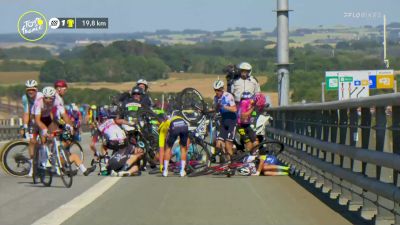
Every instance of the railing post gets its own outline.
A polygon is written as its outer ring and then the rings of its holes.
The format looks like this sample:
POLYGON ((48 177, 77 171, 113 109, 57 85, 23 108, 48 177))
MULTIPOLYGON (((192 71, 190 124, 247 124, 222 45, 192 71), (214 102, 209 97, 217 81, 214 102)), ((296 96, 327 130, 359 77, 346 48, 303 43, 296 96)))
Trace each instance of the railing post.
MULTIPOLYGON (((376 149, 377 151, 384 152, 392 153, 392 147, 389 138, 389 132, 386 132, 388 122, 386 112, 386 107, 377 107, 377 122, 376 149)), ((394 202, 388 199, 378 195, 378 208, 377 215, 375 221, 376 224, 393 224, 395 219, 393 213, 390 211, 394 209, 394 202)), ((378 172, 379 180, 384 183, 389 183, 393 184, 393 169, 388 168, 384 167, 377 167, 379 168, 378 172)))
MULTIPOLYGON (((369 138, 365 142, 368 141, 367 149, 374 150, 376 149, 376 131, 374 127, 376 123, 376 108, 372 108, 368 111, 371 113, 366 113, 366 115, 363 119, 364 125, 369 123, 371 127, 369 130, 369 135, 363 133, 363 139, 365 137, 369 138), (371 119, 370 122, 366 121, 369 117, 371 119)), ((377 208, 375 203, 373 203, 377 201, 377 195, 374 193, 366 191, 363 191, 364 200, 363 205, 361 212, 361 216, 366 219, 370 220, 375 216, 377 212, 377 208)), ((365 175, 376 180, 377 176, 377 166, 366 162, 365 167, 365 175)), ((363 142, 363 148, 366 143, 363 142)), ((363 108, 362 113, 365 112, 363 108)))
MULTIPOLYGON (((400 154, 400 106, 392 106, 392 134, 393 150, 393 154, 400 154)), ((395 203, 395 209, 394 211, 396 212, 395 219, 395 223, 398 224, 400 223, 400 203, 395 203)), ((394 171, 394 177, 395 185, 400 188, 400 176, 398 176, 398 171, 394 171)))
MULTIPOLYGON (((361 108, 359 112, 359 108, 352 108, 350 111, 350 132, 352 135, 350 142, 350 146, 360 147, 359 144, 361 143, 360 140, 361 129, 360 129, 358 124, 359 122, 359 118, 360 118, 358 114, 360 112, 361 114, 361 108)), ((351 211, 357 211, 361 208, 363 203, 362 192, 362 188, 359 187, 355 185, 351 185, 351 200, 349 203, 348 209, 351 211)), ((361 173, 362 171, 362 164, 360 160, 353 160, 352 158, 351 162, 352 166, 352 171, 356 173, 361 173)))

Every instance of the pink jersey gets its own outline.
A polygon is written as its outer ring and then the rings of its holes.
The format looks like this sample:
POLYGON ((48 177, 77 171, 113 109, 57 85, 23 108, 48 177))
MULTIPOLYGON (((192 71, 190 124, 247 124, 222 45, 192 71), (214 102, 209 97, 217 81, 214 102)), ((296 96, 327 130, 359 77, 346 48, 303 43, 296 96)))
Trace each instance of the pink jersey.
POLYGON ((116 141, 122 141, 126 139, 126 136, 124 131, 115 123, 114 119, 108 119, 106 120, 98 126, 98 129, 107 140, 116 141))
POLYGON ((244 117, 243 114, 244 113, 248 112, 252 107, 254 104, 254 100, 250 99, 242 99, 239 104, 238 113, 238 124, 250 124, 251 115, 244 117))
POLYGON ((43 96, 40 97, 35 99, 34 105, 33 106, 31 110, 31 114, 36 115, 41 115, 42 119, 44 117, 49 117, 52 113, 56 115, 60 115, 65 113, 65 109, 60 101, 56 98, 54 99, 53 103, 49 105, 45 104, 44 103, 43 96))

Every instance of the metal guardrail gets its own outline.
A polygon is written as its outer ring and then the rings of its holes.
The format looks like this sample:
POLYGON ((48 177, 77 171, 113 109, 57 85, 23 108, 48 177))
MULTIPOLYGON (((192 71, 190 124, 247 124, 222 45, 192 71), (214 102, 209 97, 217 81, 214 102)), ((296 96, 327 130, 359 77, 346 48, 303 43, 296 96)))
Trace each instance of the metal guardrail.
POLYGON ((338 200, 339 204, 348 206, 350 211, 359 211, 364 218, 373 220, 377 224, 389 224, 400 223, 400 178, 399 174, 400 170, 400 94, 386 94, 366 98, 317 104, 310 104, 279 107, 269 109, 269 113, 273 116, 274 120, 271 127, 267 127, 267 134, 269 138, 279 140, 285 143, 287 151, 280 156, 282 160, 296 167, 296 172, 325 193, 329 193, 330 197, 338 200))
MULTIPOLYGON (((0 119, 0 141, 18 139, 20 136, 20 127, 22 124, 22 119, 18 118, 14 118, 12 119, 0 119)), ((81 128, 83 133, 84 132, 90 132, 90 129, 88 124, 82 124, 81 128)))

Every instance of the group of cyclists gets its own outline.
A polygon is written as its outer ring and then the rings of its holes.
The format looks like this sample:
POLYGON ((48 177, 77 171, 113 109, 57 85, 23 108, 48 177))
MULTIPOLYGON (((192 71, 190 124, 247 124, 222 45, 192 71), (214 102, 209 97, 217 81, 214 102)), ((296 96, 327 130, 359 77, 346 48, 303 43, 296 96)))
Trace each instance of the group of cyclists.
MULTIPOLYGON (((63 98, 67 91, 68 86, 65 80, 59 80, 54 83, 54 87, 47 86, 39 93, 38 84, 35 80, 28 80, 25 85, 26 91, 22 98, 24 109, 22 128, 29 138, 29 152, 31 163, 33 158, 39 135, 41 143, 45 143, 51 132, 57 129, 69 130, 72 134, 77 133, 84 119, 91 127, 91 138, 90 148, 93 152, 95 161, 99 161, 102 155, 106 160, 106 174, 113 176, 131 176, 140 175, 144 167, 139 166, 144 157, 144 149, 139 142, 130 141, 126 131, 137 122, 137 112, 141 109, 153 109, 153 102, 148 92, 149 88, 148 82, 140 78, 130 92, 122 93, 117 97, 117 101, 110 105, 98 106, 93 105, 83 111, 76 104, 65 105, 63 98), (101 149, 96 149, 96 144, 101 141, 101 149)), ((247 150, 250 150, 260 142, 262 138, 256 135, 252 127, 254 112, 262 110, 267 104, 265 96, 260 92, 260 86, 257 80, 251 75, 252 67, 249 63, 243 62, 237 66, 240 75, 233 81, 228 81, 229 86, 226 90, 223 81, 218 79, 211 85, 215 93, 212 110, 220 115, 219 125, 217 129, 215 148, 224 150, 229 162, 234 154, 234 138, 237 131, 247 150)), ((182 177, 186 176, 187 151, 190 144, 189 133, 190 122, 179 115, 169 115, 162 113, 157 118, 156 124, 158 135, 158 152, 155 158, 159 163, 159 169, 163 177, 168 177, 168 169, 174 144, 179 138, 180 154, 180 168, 179 175, 182 177)), ((289 168, 279 164, 274 156, 263 156, 259 164, 243 175, 287 175, 289 168)), ((86 177, 97 168, 95 164, 87 169, 78 156, 74 154, 70 154, 69 158, 86 177)), ((39 166, 48 167, 48 159, 42 157, 39 166)), ((28 175, 32 177, 32 168, 28 175)), ((80 141, 79 135, 75 140, 80 141)), ((74 175, 78 172, 74 170, 74 175)))

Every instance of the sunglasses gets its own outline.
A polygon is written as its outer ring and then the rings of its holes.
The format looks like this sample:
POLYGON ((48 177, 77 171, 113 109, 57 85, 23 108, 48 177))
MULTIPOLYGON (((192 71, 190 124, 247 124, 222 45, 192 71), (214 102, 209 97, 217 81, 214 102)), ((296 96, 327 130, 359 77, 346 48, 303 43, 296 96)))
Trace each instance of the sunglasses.
POLYGON ((38 90, 35 88, 30 88, 25 90, 27 91, 25 92, 34 91, 36 92, 38 90))
POLYGON ((56 98, 54 97, 44 97, 45 100, 54 100, 56 98))
POLYGON ((215 92, 223 92, 223 90, 218 89, 214 89, 215 92))
POLYGON ((131 94, 134 95, 140 95, 142 94, 136 93, 131 94))

